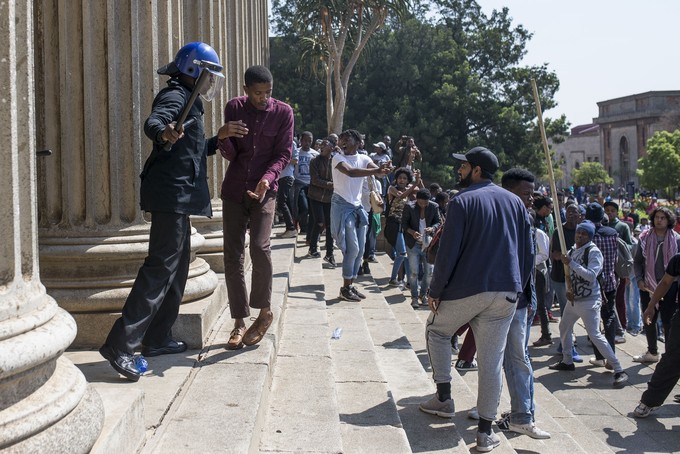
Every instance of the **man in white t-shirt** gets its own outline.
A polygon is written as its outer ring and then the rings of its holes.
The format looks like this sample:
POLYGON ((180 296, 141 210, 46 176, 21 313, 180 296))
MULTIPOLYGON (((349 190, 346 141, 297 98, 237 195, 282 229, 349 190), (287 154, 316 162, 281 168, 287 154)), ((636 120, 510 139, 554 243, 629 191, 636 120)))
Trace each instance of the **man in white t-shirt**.
POLYGON ((340 298, 349 301, 359 301, 366 297, 352 285, 357 276, 361 264, 368 223, 368 216, 361 203, 363 182, 365 177, 372 176, 382 176, 388 174, 391 170, 389 162, 379 167, 373 161, 368 155, 357 154, 362 138, 358 131, 350 129, 343 132, 339 138, 339 145, 344 154, 337 153, 332 160, 332 169, 334 188, 334 193, 331 200, 331 227, 334 239, 343 254, 342 268, 343 286, 340 291, 340 298))

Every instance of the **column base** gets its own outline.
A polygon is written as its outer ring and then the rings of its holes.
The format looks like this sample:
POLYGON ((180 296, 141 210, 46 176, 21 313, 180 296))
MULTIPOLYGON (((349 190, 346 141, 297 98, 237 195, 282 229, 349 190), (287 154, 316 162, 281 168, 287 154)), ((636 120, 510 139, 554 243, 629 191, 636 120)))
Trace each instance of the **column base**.
MULTIPOLYGON (((179 315, 172 329, 173 334, 177 339, 185 341, 190 349, 200 349, 205 346, 205 342, 213 326, 220 314, 227 306, 226 285, 221 281, 213 292, 208 296, 181 305, 179 315)), ((78 331, 71 348, 98 348, 103 344, 113 324, 120 316, 120 312, 101 312, 91 313, 71 313, 77 324, 78 331)))

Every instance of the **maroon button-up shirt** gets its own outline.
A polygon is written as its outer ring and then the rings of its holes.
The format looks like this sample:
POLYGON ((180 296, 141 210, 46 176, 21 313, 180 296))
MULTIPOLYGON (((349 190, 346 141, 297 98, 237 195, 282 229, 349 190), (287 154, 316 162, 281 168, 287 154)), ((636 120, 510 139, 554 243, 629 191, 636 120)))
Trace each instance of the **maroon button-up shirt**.
POLYGON ((245 190, 254 191, 259 181, 264 178, 270 183, 270 190, 276 191, 278 186, 277 182, 279 174, 287 165, 291 159, 294 127, 293 109, 285 103, 270 97, 266 110, 259 110, 250 104, 246 96, 230 99, 225 108, 225 122, 242 120, 250 132, 243 138, 232 137, 218 141, 218 147, 223 157, 230 162, 221 188, 221 197, 241 204, 245 190))

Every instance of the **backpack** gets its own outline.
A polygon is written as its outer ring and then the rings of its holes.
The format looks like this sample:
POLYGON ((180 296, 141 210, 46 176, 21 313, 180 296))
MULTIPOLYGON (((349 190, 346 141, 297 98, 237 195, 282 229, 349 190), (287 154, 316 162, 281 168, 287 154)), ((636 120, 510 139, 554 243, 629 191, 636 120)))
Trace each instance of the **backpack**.
POLYGON ((617 258, 615 266, 615 274, 621 279, 629 278, 633 271, 633 259, 630 248, 626 242, 619 237, 617 237, 617 258))

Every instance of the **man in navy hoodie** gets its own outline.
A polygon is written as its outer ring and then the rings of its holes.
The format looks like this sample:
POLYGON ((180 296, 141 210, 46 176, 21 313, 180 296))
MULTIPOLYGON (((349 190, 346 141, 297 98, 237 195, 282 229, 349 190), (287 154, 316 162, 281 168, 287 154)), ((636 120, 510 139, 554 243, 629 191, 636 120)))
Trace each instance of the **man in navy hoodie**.
POLYGON ((469 322, 476 338, 485 340, 478 345, 479 386, 477 406, 480 417, 477 435, 477 451, 490 452, 501 443, 490 427, 495 419, 501 391, 503 358, 509 327, 513 317, 519 295, 528 281, 533 267, 534 253, 529 215, 523 203, 518 196, 494 184, 493 177, 499 166, 496 156, 485 147, 475 147, 464 154, 453 154, 454 158, 462 161, 458 174, 460 178, 460 186, 465 188, 450 200, 431 283, 428 302, 431 311, 426 330, 427 347, 437 391, 432 399, 419 405, 422 411, 442 417, 452 417, 455 411, 451 393, 451 338, 459 327, 469 322))

